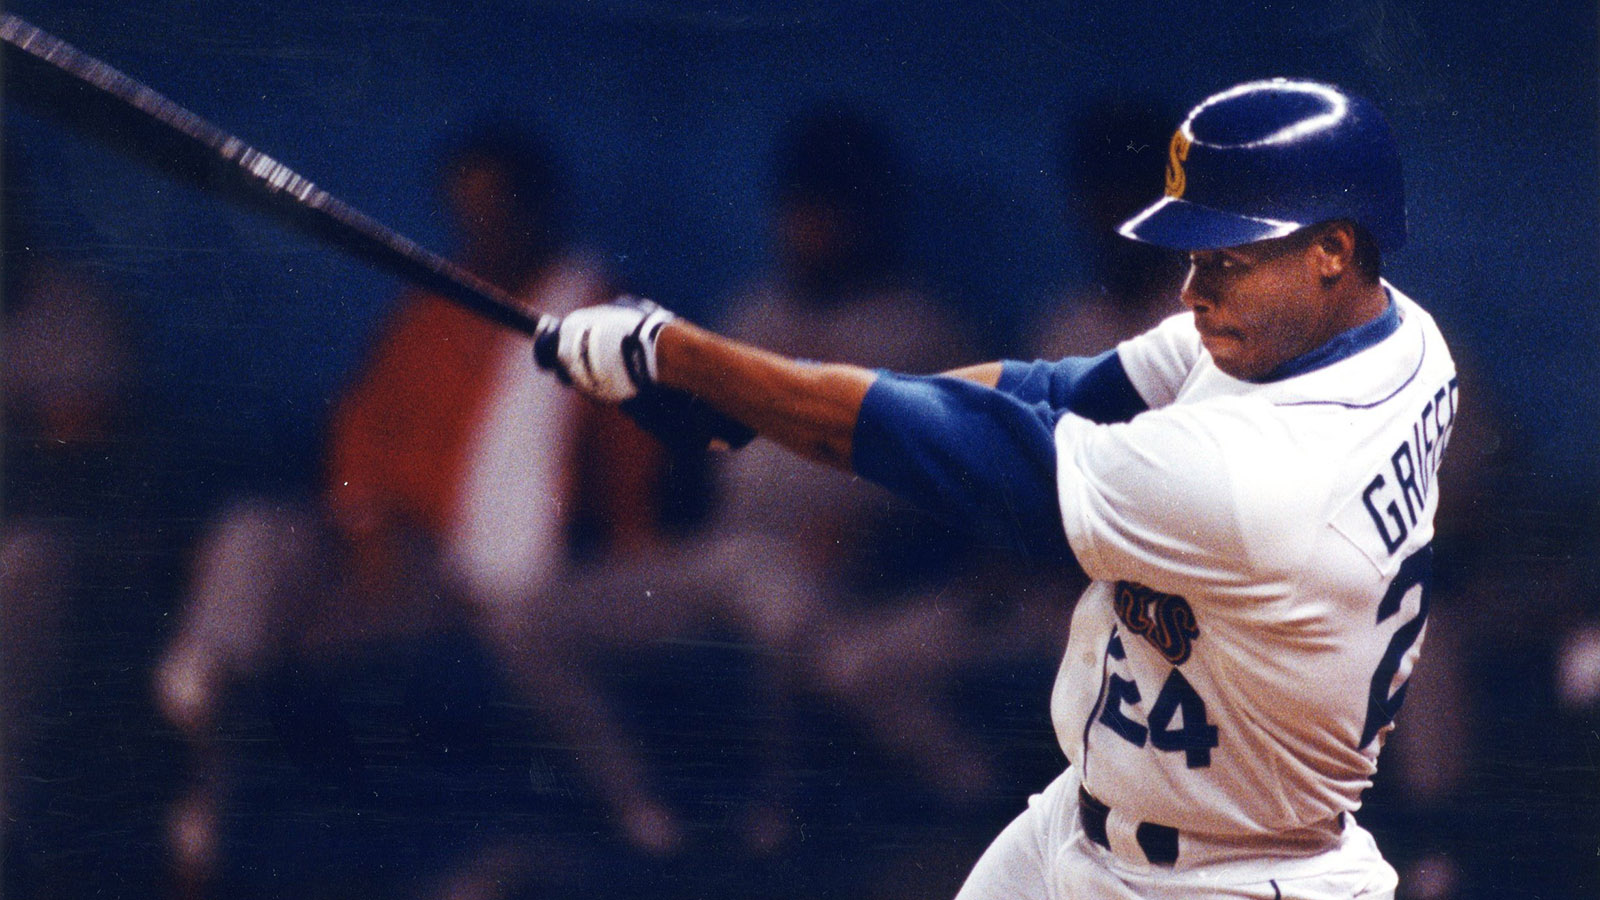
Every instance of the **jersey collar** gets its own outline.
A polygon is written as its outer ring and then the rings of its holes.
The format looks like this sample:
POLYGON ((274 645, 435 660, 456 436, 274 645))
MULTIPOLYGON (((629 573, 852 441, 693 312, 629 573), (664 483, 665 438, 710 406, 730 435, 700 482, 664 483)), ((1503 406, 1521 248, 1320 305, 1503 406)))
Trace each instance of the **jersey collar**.
POLYGON ((1323 368, 1350 357, 1385 340, 1397 331, 1401 322, 1398 307, 1388 286, 1384 285, 1385 295, 1389 301, 1385 311, 1373 319, 1340 333, 1321 346, 1287 361, 1266 375, 1250 380, 1254 383, 1263 384, 1277 382, 1323 368))

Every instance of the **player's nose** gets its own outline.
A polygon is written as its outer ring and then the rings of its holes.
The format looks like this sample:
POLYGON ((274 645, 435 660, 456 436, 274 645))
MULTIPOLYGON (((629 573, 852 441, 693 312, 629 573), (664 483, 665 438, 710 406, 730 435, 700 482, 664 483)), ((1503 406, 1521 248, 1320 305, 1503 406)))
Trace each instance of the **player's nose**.
POLYGON ((1199 277, 1195 266, 1191 264, 1185 277, 1180 292, 1180 300, 1187 309, 1194 310, 1198 307, 1210 307, 1210 299, 1201 278, 1199 277))

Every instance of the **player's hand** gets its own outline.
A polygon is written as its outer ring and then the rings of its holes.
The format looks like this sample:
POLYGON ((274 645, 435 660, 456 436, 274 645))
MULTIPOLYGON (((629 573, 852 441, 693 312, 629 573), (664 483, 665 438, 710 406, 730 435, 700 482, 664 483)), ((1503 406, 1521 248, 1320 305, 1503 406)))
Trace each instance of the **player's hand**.
POLYGON ((619 403, 633 398, 656 381, 655 343, 661 329, 676 316, 646 299, 623 297, 612 303, 578 310, 568 315, 552 328, 536 335, 534 347, 535 358, 539 365, 554 372, 562 380, 588 395, 603 401, 619 403))
POLYGON ((538 365, 555 373, 562 381, 597 399, 620 404, 620 410, 674 451, 700 451, 712 446, 738 449, 753 440, 755 431, 721 414, 695 396, 658 385, 655 348, 660 331, 675 315, 646 300, 626 297, 610 304, 579 309, 535 336, 534 355, 538 365))

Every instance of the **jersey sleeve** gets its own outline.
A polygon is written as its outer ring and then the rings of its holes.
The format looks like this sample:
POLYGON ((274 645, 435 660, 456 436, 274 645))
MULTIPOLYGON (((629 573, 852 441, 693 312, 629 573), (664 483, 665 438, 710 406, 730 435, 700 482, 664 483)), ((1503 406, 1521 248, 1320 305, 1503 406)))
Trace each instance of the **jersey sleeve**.
POLYGON ((1110 581, 1131 580, 1160 591, 1194 597, 1269 592, 1284 585, 1314 542, 1310 534, 1321 522, 1303 511, 1317 508, 1316 493, 1323 485, 1292 475, 1292 442, 1245 408, 1198 408, 1186 405, 1144 414, 1127 424, 1104 426, 1074 415, 1063 416, 1056 429, 1057 482, 1064 533, 1077 560, 1092 579, 1110 581))
POLYGON ((1052 431, 1057 415, 1047 403, 1025 403, 1014 396, 953 377, 897 375, 883 371, 866 394, 854 432, 852 461, 855 472, 942 518, 977 534, 981 539, 1028 555, 1072 562, 1056 504, 1056 466, 1052 431))
POLYGON ((1194 326, 1192 314, 1185 312, 1170 317, 1151 330, 1123 342, 1115 350, 1125 377, 1148 408, 1153 409, 1169 405, 1174 401, 1200 358, 1202 351, 1199 335, 1194 326))
POLYGON ((996 389, 1029 404, 1045 404, 1058 413, 1069 411, 1099 423, 1122 422, 1147 409, 1148 405, 1130 381, 1115 349, 1093 357, 1069 357, 1053 362, 1038 360, 1031 362, 1005 361, 996 389))

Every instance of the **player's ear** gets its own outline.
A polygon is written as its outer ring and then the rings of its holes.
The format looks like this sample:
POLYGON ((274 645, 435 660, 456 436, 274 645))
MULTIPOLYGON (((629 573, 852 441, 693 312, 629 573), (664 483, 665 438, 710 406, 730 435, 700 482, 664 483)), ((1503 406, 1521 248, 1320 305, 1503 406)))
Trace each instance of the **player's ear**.
POLYGON ((1354 267, 1356 236, 1353 224, 1342 221, 1332 221, 1320 227, 1309 248, 1312 264, 1324 286, 1330 287, 1337 282, 1354 267))

